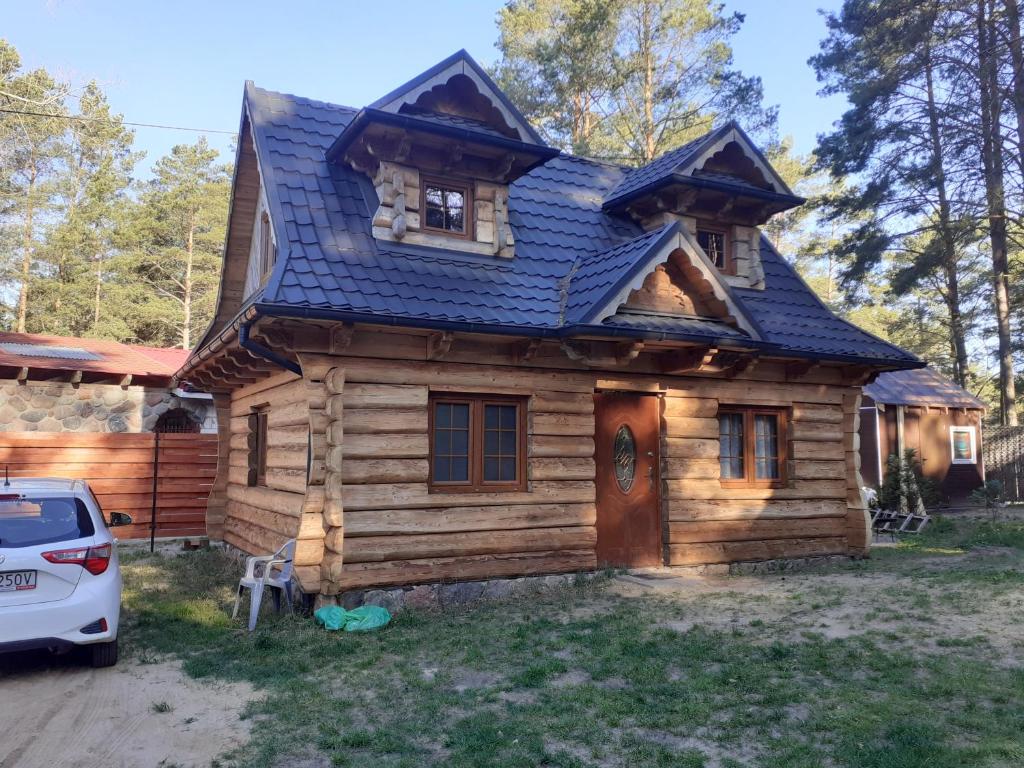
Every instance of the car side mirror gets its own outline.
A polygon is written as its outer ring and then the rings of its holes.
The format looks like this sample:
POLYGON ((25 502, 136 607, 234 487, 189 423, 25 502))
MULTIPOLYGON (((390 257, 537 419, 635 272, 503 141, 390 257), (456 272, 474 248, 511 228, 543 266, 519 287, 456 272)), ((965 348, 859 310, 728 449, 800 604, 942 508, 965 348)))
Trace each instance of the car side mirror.
POLYGON ((110 515, 109 525, 112 527, 117 527, 131 525, 133 521, 131 515, 121 512, 112 512, 110 515))

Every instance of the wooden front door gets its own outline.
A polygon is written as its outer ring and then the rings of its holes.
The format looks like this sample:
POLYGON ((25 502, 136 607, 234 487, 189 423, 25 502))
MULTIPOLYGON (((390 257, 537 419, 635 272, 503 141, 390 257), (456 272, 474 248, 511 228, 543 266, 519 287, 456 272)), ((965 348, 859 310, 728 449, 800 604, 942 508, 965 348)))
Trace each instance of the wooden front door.
POLYGON ((604 392, 595 394, 597 498, 597 560, 600 567, 643 567, 662 565, 659 490, 659 410, 657 397, 633 393, 604 392))

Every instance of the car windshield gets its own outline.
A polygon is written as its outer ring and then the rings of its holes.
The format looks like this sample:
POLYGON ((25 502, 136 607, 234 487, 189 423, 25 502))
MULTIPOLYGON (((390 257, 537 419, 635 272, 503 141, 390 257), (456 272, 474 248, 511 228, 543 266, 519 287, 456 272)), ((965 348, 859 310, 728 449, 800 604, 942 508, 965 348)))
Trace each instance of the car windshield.
POLYGON ((80 499, 68 497, 33 497, 18 495, 0 496, 0 548, 18 548, 73 540, 93 536, 95 531, 89 511, 80 499))

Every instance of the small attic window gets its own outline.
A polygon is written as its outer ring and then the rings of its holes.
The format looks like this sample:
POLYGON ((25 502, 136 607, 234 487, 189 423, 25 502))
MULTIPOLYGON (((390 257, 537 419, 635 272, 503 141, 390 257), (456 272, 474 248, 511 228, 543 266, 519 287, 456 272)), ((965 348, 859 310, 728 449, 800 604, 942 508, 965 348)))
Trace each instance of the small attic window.
POLYGON ((725 274, 736 274, 733 262, 729 255, 729 243, 728 232, 723 229, 698 225, 697 238, 699 244, 709 259, 719 271, 725 274))
POLYGON ((469 185, 446 179, 427 178, 422 181, 422 193, 421 210, 423 214, 423 229, 461 237, 467 237, 471 234, 472 222, 471 212, 472 203, 469 185))
POLYGON ((265 278, 272 269, 274 265, 274 251, 271 230, 270 220, 268 215, 265 211, 261 216, 260 223, 259 258, 259 271, 260 279, 265 278))

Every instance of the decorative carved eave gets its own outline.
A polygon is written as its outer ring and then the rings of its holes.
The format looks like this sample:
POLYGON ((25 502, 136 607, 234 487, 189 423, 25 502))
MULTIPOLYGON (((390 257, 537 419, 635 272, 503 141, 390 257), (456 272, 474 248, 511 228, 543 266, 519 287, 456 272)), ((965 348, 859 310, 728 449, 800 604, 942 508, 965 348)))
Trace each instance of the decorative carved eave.
POLYGON ((701 374, 714 375, 732 378, 754 367, 759 360, 755 352, 719 349, 711 346, 696 346, 671 350, 660 355, 658 359, 659 370, 663 373, 675 375, 686 374, 701 374))
POLYGON ((671 374, 679 374, 695 372, 709 365, 718 352, 718 348, 707 346, 698 346, 676 349, 666 352, 659 356, 658 361, 659 370, 664 373, 671 374))
POLYGON ((752 226, 761 226, 774 215, 804 203, 803 198, 771 192, 731 188, 727 185, 698 177, 677 174, 666 180, 656 192, 633 200, 625 207, 625 212, 636 221, 643 221, 660 213, 668 212, 708 220, 752 226))
POLYGON ((637 358, 640 353, 644 348, 645 343, 641 341, 611 342, 602 341, 568 340, 562 342, 561 348, 570 359, 591 367, 606 368, 615 368, 624 367, 637 358))
POLYGON ((785 367, 786 376, 787 380, 792 380, 799 379, 820 368, 820 362, 816 360, 806 359, 787 363, 785 367))
POLYGON ((633 292, 640 289, 649 275, 671 259, 688 284, 681 287, 686 291, 693 291, 700 304, 710 313, 709 318, 722 321, 745 332, 751 339, 760 339, 760 334, 754 323, 734 298, 717 269, 709 262, 693 236, 681 227, 675 224, 671 234, 660 246, 653 250, 636 266, 628 280, 622 281, 613 295, 606 297, 601 304, 588 314, 588 322, 597 324, 614 315, 622 306, 627 304, 633 292))
POLYGON ((450 174, 507 184, 535 166, 558 154, 558 150, 527 143, 485 131, 433 122, 414 115, 392 113, 368 108, 360 111, 327 152, 328 160, 342 162, 372 177, 382 162, 394 162, 414 167, 425 173, 450 174))
POLYGON ((438 332, 428 335, 426 342, 426 360, 441 360, 447 355, 451 348, 454 338, 454 334, 450 332, 438 332))
POLYGON ((524 363, 533 360, 536 356, 543 342, 541 338, 532 338, 519 343, 513 351, 514 360, 518 363, 524 363))
POLYGON ((464 50, 460 50, 374 102, 371 106, 384 111, 398 112, 411 106, 436 111, 446 111, 454 104, 458 114, 481 120, 502 134, 528 143, 544 146, 544 142, 523 115, 501 91, 481 66, 464 50))

